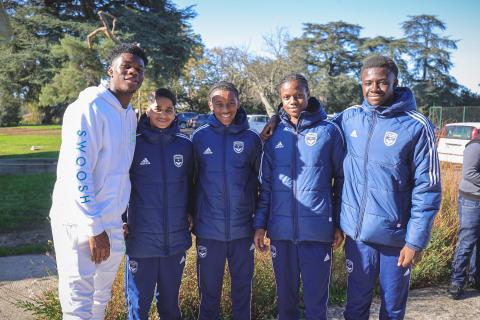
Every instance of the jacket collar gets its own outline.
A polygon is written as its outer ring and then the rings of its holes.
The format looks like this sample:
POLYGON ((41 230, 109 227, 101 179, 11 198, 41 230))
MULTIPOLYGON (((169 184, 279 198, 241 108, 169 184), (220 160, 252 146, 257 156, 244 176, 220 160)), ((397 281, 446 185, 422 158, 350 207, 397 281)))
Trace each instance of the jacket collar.
POLYGON ((215 116, 213 113, 210 114, 207 121, 210 126, 216 131, 221 131, 225 130, 229 133, 235 134, 249 128, 249 126, 246 112, 243 107, 239 107, 232 123, 228 126, 223 125, 215 116))
POLYGON ((379 107, 371 106, 365 98, 361 106, 367 111, 370 112, 378 112, 382 116, 387 116, 406 111, 416 110, 416 103, 415 98, 413 92, 409 88, 405 87, 396 87, 394 91, 395 96, 395 100, 390 105, 383 107, 379 107))
MULTIPOLYGON (((326 119, 327 115, 322 104, 314 97, 309 97, 308 104, 306 109, 300 113, 299 120, 296 127, 300 131, 306 128, 311 127, 321 121, 326 119)), ((294 124, 290 121, 290 117, 280 104, 278 108, 281 121, 288 127, 295 128, 294 124)))

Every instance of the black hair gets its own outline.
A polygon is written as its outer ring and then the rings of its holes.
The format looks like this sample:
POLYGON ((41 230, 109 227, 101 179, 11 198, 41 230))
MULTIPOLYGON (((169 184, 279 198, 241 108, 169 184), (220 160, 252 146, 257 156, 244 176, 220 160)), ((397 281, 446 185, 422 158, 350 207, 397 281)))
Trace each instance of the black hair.
POLYGON ((166 88, 160 88, 155 91, 150 93, 148 96, 148 103, 150 104, 155 103, 156 98, 164 97, 167 98, 172 101, 173 106, 175 107, 177 101, 176 98, 175 94, 170 90, 166 88))
POLYGON ((148 59, 146 56, 145 52, 140 47, 138 43, 121 43, 117 45, 111 50, 111 51, 108 57, 109 66, 110 65, 112 65, 115 59, 124 53, 129 53, 138 57, 142 59, 146 67, 148 63, 148 59))
POLYGON ((395 76, 395 78, 398 78, 398 68, 396 64, 391 58, 384 56, 379 55, 376 55, 369 57, 364 60, 361 70, 361 75, 365 69, 374 68, 385 68, 389 71, 392 72, 395 76))
POLYGON ((281 79, 281 81, 277 84, 276 88, 278 93, 280 93, 280 90, 283 84, 284 84, 291 81, 297 81, 301 83, 305 88, 307 92, 308 96, 310 93, 307 79, 302 74, 298 73, 289 73, 281 79))
POLYGON ((216 83, 209 89, 208 96, 208 100, 211 100, 213 92, 217 90, 228 91, 234 93, 238 100, 239 96, 239 92, 238 90, 233 83, 225 81, 221 81, 216 83))

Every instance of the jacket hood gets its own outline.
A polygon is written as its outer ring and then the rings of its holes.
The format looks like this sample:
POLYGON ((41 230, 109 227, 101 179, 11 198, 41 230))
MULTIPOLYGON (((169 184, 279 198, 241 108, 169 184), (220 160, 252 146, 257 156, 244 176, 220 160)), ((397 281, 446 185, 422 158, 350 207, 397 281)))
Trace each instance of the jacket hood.
POLYGON ((178 124, 178 120, 176 116, 175 118, 170 126, 164 129, 153 127, 150 124, 149 119, 145 113, 140 117, 137 129, 137 134, 140 134, 146 138, 149 142, 154 144, 159 143, 163 140, 169 140, 175 137, 176 133, 180 132, 178 124))
POLYGON ((386 116, 397 113, 412 110, 416 110, 416 103, 415 98, 413 92, 409 88, 405 87, 396 87, 394 90, 395 97, 395 101, 390 105, 384 108, 380 108, 376 107, 370 105, 365 98, 362 105, 366 110, 371 111, 375 110, 380 113, 380 115, 386 116))
POLYGON ((239 107, 232 123, 228 127, 223 125, 215 116, 213 112, 210 114, 207 121, 210 126, 216 130, 220 130, 224 128, 230 133, 234 134, 240 132, 249 128, 249 122, 248 124, 247 114, 243 107, 239 107))
MULTIPOLYGON (((308 104, 306 109, 300 113, 300 117, 297 126, 299 130, 310 127, 327 118, 327 115, 322 104, 314 97, 309 97, 308 104)), ((282 122, 288 126, 293 127, 293 125, 290 120, 290 116, 287 113, 283 108, 282 104, 278 105, 279 115, 282 122)))
POLYGON ((110 92, 105 84, 101 84, 95 87, 89 87, 80 92, 79 96, 79 100, 83 100, 92 101, 97 98, 102 98, 105 102, 119 110, 119 111, 132 110, 131 104, 129 104, 125 110, 122 105, 112 92, 110 92))

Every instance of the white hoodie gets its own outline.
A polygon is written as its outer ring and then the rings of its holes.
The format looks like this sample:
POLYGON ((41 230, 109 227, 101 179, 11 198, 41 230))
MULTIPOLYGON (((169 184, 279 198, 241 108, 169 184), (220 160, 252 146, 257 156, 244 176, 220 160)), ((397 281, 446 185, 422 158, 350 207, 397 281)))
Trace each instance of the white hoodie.
POLYGON ((135 144, 136 121, 135 114, 130 104, 125 110, 115 96, 102 85, 96 87, 90 87, 81 92, 77 100, 67 107, 64 117, 62 129, 62 141, 57 169, 57 177, 52 198, 52 208, 49 214, 53 222, 64 224, 76 224, 80 230, 90 236, 99 234, 108 228, 121 228, 122 224, 121 214, 125 211, 129 199, 131 187, 129 177, 129 171, 133 156, 135 144))

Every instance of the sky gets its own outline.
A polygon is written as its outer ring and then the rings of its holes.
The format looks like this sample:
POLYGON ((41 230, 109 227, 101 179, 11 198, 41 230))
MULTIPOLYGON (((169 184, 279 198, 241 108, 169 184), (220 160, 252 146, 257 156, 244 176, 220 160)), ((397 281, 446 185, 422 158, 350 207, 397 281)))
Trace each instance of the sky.
POLYGON ((453 66, 449 73, 460 83, 476 93, 480 93, 480 0, 398 0, 394 1, 352 0, 235 0, 171 0, 180 8, 193 5, 197 16, 190 21, 195 33, 199 34, 207 48, 233 46, 245 47, 257 54, 267 54, 263 38, 264 35, 273 34, 278 27, 286 29, 292 38, 301 36, 303 29, 303 23, 316 23, 321 24, 340 20, 363 27, 360 36, 365 37, 385 36, 399 38, 403 36, 400 24, 410 16, 423 14, 436 15, 447 27, 443 34, 457 41, 458 49, 452 52, 453 66))

